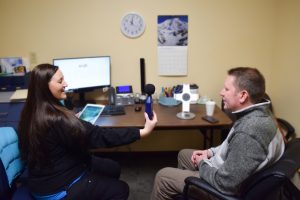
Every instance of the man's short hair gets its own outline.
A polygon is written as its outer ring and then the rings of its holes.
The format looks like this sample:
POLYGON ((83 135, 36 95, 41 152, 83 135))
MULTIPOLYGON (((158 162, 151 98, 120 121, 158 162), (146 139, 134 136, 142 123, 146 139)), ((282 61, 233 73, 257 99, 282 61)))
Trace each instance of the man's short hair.
POLYGON ((238 90, 246 90, 249 94, 251 103, 256 103, 261 102, 262 99, 265 93, 265 80, 263 75, 256 68, 244 67, 237 67, 229 70, 228 71, 228 75, 236 77, 235 78, 235 84, 238 90))

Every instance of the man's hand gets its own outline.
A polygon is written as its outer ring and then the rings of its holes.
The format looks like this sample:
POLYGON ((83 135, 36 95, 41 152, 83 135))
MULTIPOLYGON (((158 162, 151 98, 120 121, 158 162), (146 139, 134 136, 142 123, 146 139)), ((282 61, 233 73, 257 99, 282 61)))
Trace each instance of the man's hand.
POLYGON ((208 159, 209 158, 208 153, 208 151, 206 150, 199 150, 195 151, 192 153, 191 160, 196 168, 197 167, 198 167, 199 162, 204 159, 208 159))

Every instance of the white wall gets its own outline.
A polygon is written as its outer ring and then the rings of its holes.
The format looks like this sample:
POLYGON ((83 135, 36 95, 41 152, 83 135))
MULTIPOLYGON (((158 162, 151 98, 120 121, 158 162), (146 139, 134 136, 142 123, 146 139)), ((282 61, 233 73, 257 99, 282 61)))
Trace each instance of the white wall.
POLYGON ((277 0, 276 2, 274 22, 276 21, 275 27, 273 33, 275 37, 273 50, 274 50, 273 62, 271 74, 271 83, 270 87, 275 110, 275 114, 279 117, 286 119, 296 128, 297 136, 300 137, 300 117, 299 119, 300 109, 299 103, 300 95, 300 66, 300 26, 300 1, 296 0, 281 1, 277 0))

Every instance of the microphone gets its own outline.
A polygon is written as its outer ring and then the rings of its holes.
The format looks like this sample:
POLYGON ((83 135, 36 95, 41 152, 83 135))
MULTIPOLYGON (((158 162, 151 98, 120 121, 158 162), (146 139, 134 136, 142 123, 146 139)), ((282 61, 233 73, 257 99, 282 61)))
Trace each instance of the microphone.
POLYGON ((145 103, 145 111, 148 115, 149 119, 152 120, 153 116, 152 100, 152 94, 154 94, 155 90, 155 86, 152 84, 149 84, 145 85, 145 92, 147 95, 145 103))

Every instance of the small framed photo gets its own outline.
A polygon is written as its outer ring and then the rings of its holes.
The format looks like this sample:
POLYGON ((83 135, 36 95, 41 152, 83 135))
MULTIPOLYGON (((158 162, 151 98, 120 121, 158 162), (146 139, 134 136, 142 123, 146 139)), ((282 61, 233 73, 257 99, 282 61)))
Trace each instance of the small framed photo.
POLYGON ((26 66, 25 66, 21 57, 9 57, 5 58, 0 58, 0 72, 4 74, 12 74, 16 75, 21 74, 25 74, 26 72, 26 66))
POLYGON ((105 106, 104 105, 94 104, 86 104, 86 105, 81 112, 79 116, 80 119, 84 120, 93 124, 94 124, 102 112, 105 106))

